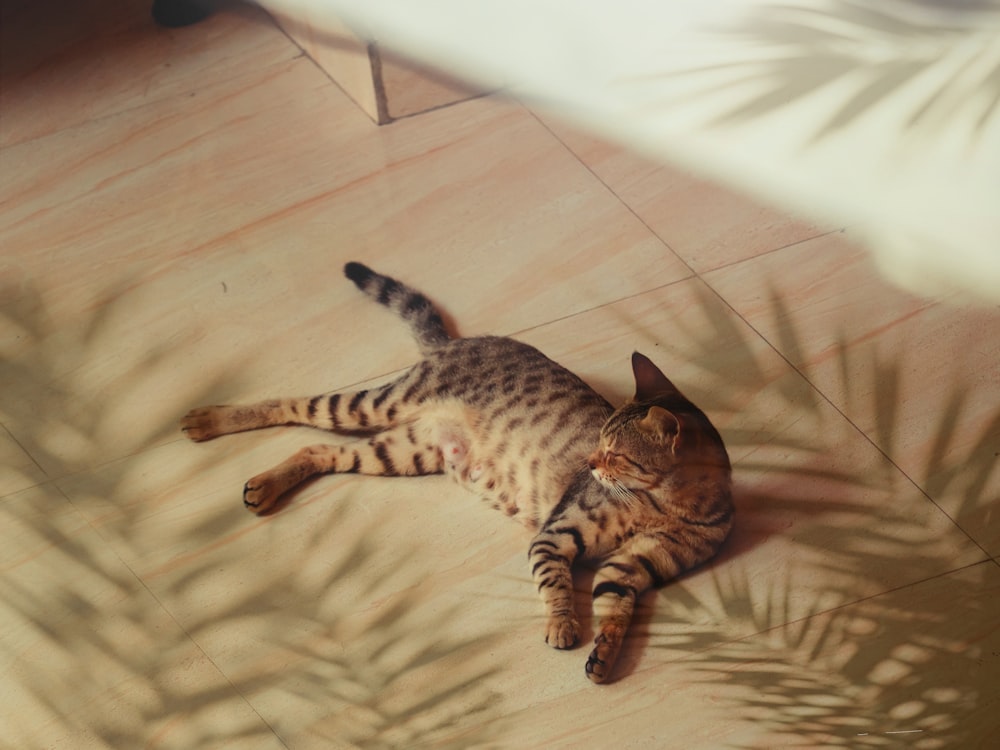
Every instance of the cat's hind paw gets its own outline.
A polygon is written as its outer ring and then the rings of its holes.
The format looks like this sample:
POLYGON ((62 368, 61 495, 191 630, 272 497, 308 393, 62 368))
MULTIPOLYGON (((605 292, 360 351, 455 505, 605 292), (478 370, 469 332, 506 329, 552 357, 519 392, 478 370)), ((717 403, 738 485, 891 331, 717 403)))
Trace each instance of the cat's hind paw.
POLYGON ((212 439, 222 434, 217 417, 218 407, 201 407, 190 410, 181 420, 181 429, 189 439, 198 442, 212 439))

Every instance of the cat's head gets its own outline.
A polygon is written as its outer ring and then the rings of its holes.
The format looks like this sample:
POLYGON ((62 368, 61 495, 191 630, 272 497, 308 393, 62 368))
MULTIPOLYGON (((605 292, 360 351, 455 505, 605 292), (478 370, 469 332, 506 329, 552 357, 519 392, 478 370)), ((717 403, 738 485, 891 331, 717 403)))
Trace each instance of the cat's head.
POLYGON ((593 476, 610 489, 655 489, 677 474, 678 467, 698 467, 729 471, 729 460, 720 436, 704 414, 681 394, 669 379, 645 356, 637 352, 631 357, 636 386, 635 398, 615 412, 603 426, 599 445, 587 460, 593 476))

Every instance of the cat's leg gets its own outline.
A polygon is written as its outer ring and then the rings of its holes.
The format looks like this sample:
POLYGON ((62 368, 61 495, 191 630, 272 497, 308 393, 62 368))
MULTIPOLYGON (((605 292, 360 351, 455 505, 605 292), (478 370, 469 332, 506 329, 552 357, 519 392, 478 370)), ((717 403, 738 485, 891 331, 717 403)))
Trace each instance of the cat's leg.
POLYGON ((277 466, 250 479, 244 486, 243 497, 245 506, 254 514, 263 514, 273 509, 281 496, 311 477, 331 473, 355 473, 385 476, 414 476, 441 473, 444 463, 439 447, 422 438, 412 425, 404 425, 380 433, 368 439, 352 441, 341 445, 320 444, 303 448, 277 466))
POLYGON ((596 572, 593 589, 594 614, 597 624, 595 646, 586 663, 586 675, 595 683, 605 682, 610 675, 633 617, 636 601, 642 593, 655 586, 659 586, 680 572, 680 567, 664 548, 663 540, 653 534, 640 534, 631 538, 613 554, 602 561, 596 572))
POLYGON ((584 552, 582 536, 576 528, 556 524, 546 524, 533 540, 529 548, 529 562, 534 580, 544 603, 547 619, 545 637, 545 642, 556 648, 563 649, 574 647, 579 639, 580 625, 575 613, 572 568, 574 559, 584 552))
POLYGON ((379 430, 394 426, 402 420, 406 404, 391 397, 400 380, 377 388, 345 393, 329 393, 310 397, 275 399, 247 405, 223 405, 202 407, 191 410, 181 421, 182 430, 194 441, 205 441, 223 435, 281 425, 302 425, 335 431, 379 430))

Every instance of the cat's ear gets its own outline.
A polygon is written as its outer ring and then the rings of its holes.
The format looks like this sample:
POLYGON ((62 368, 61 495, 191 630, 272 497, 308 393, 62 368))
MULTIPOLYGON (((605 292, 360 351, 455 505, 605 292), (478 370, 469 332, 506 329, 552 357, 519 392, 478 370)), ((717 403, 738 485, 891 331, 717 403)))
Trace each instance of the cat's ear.
POLYGON ((644 401, 671 394, 680 394, 678 390, 666 376, 646 357, 638 352, 634 352, 632 356, 632 366, 636 384, 635 401, 644 401))
POLYGON ((681 423, 675 415, 666 409, 658 406, 651 406, 647 413, 637 424, 639 430, 655 438, 670 447, 672 452, 676 452, 681 431, 681 423))

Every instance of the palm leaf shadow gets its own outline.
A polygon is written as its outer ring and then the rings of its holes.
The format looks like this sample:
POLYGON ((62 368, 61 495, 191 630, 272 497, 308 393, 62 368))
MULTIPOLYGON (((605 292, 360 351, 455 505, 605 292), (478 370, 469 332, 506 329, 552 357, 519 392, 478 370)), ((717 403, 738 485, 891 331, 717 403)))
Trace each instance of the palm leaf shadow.
MULTIPOLYGON (((143 583, 115 557, 99 554, 75 532, 79 525, 60 526, 42 514, 18 516, 29 537, 56 551, 77 576, 102 580, 117 597, 97 604, 67 586, 42 591, 8 571, 2 579, 4 599, 46 651, 62 655, 65 670, 81 693, 101 684, 105 671, 127 676, 134 687, 157 698, 135 710, 134 723, 115 724, 69 709, 62 684, 43 672, 19 673, 19 685, 71 732, 87 732, 114 746, 129 746, 145 731, 230 700, 233 688, 251 704, 276 691, 311 706, 318 721, 313 734, 341 740, 347 727, 357 745, 371 747, 430 744, 488 745, 502 728, 489 686, 497 665, 475 660, 484 642, 446 634, 452 608, 428 615, 405 586, 373 616, 364 632, 330 605, 344 579, 378 588, 386 585, 389 570, 407 570, 411 552, 372 546, 377 517, 368 528, 348 532, 343 519, 349 500, 333 510, 284 564, 291 571, 317 557, 334 538, 343 551, 317 581, 292 576, 244 580, 248 588, 198 616, 183 617, 184 629, 163 629, 143 583), (224 667, 227 685, 178 683, 171 674, 171 658, 231 633, 239 641, 240 623, 253 619, 269 621, 270 647, 289 654, 280 670, 224 667), (160 639, 154 651, 122 648, 115 626, 130 632, 157 631, 160 639), (467 668, 437 670, 424 693, 406 693, 433 665, 466 661, 467 668), (352 709, 364 709, 364 726, 344 724, 352 709), (343 642, 355 643, 355 653, 345 652, 343 642)), ((723 430, 728 443, 747 449, 764 440, 797 453, 803 460, 791 466, 765 458, 745 461, 739 469, 780 476, 775 494, 742 491, 738 530, 718 561, 700 573, 714 580, 719 609, 683 580, 649 597, 623 661, 626 674, 660 651, 713 680, 723 679, 734 690, 723 693, 735 713, 757 719, 774 734, 845 747, 872 724, 857 714, 858 702, 890 719, 915 696, 931 695, 912 721, 935 720, 936 737, 962 742, 974 738, 962 724, 990 693, 975 651, 961 654, 948 617, 904 599, 890 606, 880 599, 868 604, 877 615, 856 615, 852 591, 835 587, 802 595, 796 578, 778 578, 762 592, 739 562, 748 550, 783 535, 786 518, 829 518, 838 533, 797 534, 798 543, 822 553, 830 570, 852 576, 909 562, 899 554, 898 540, 873 527, 846 526, 844 513, 855 523, 864 510, 837 499, 804 498, 797 490, 808 477, 854 490, 880 486, 883 477, 860 477, 824 467, 823 457, 838 445, 769 430, 766 419, 760 427, 723 430), (892 661, 927 672, 897 692, 871 678, 892 661), (956 659, 966 662, 968 675, 943 694, 932 686, 938 663, 954 666, 956 659), (840 660, 829 655, 858 641, 857 622, 875 620, 883 641, 865 643, 840 660), (932 712, 948 709, 958 718, 946 726, 932 712)), ((772 289, 772 318, 779 331, 771 345, 798 368, 792 381, 774 378, 752 338, 710 291, 702 288, 697 299, 711 322, 710 333, 680 327, 712 382, 764 389, 807 420, 822 420, 823 407, 802 366, 802 338, 783 299, 772 289)), ((970 451, 954 443, 957 422, 966 402, 958 390, 947 399, 935 446, 941 462, 929 467, 924 486, 930 496, 964 479, 961 467, 971 468, 966 513, 991 512, 997 503, 984 492, 995 463, 996 413, 970 451)), ((44 385, 48 413, 38 415, 37 426, 67 420, 75 430, 101 432, 101 415, 82 407, 64 366, 46 351, 45 315, 35 310, 17 325, 35 335, 37 351, 19 349, 4 357, 3 370, 44 385)), ((145 521, 142 506, 131 501, 127 461, 105 466, 89 491, 117 502, 122 537, 145 521)), ((163 606, 206 590, 222 567, 240 566, 241 559, 195 561, 154 588, 163 606)), ((893 448, 899 412, 891 387, 844 379, 850 390, 879 394, 874 441, 893 448)), ((245 521, 226 508, 202 513, 189 528, 194 548, 236 533, 245 521)), ((950 584, 956 600, 974 620, 987 572, 972 567, 950 584)), ((199 723, 190 729, 193 746, 266 736, 272 730, 252 725, 224 732, 199 723)), ((47 444, 20 415, 4 408, 4 424, 34 446, 47 444)), ((717 389, 700 392, 709 414, 735 412, 739 404, 717 389)), ((82 327, 91 348, 106 340, 113 315, 82 327)), ((52 451, 43 458, 55 476, 82 470, 52 451)), ((871 358, 876 380, 886 373, 900 378, 896 362, 871 358)), ((139 369, 168 367, 169 351, 144 359, 139 369)), ((856 371, 849 347, 840 346, 839 372, 856 371)), ((153 428, 134 452, 157 448, 160 431, 153 428)), ((207 453, 186 470, 197 472, 213 460, 207 453)), ((68 503, 56 483, 49 483, 58 504, 68 503)), ((224 387, 225 372, 206 391, 224 387)), ((128 383, 143 382, 139 372, 128 383)))
MULTIPOLYGON (((177 533, 167 526, 155 536, 165 563, 151 570, 132 540, 143 538, 162 512, 137 499, 136 465, 127 456, 153 455, 181 439, 173 419, 140 426, 138 443, 109 450, 103 439, 111 426, 105 403, 80 377, 96 360, 118 356, 110 345, 136 299, 130 279, 97 295, 104 302, 77 318, 71 330, 56 330, 42 295, 30 285, 2 290, 0 374, 9 385, 0 396, 0 424, 34 456, 49 478, 41 485, 26 476, 27 489, 1 499, 5 531, 18 530, 0 570, 0 597, 7 636, 0 643, 11 683, 22 696, 20 704, 42 710, 52 737, 91 737, 110 747, 144 746, 163 731, 192 748, 273 739, 274 729, 239 707, 272 693, 289 693, 309 685, 304 698, 321 717, 333 705, 365 706, 378 719, 353 731, 360 747, 391 746, 390 738, 404 734, 408 745, 444 741, 469 714, 495 720, 496 702, 487 687, 494 668, 473 658, 484 644, 448 633, 449 611, 428 614, 407 590, 406 575, 419 576, 408 562, 413 552, 404 545, 388 550, 376 546, 378 517, 366 528, 342 528, 344 504, 337 503, 296 549, 284 550, 280 571, 303 569, 320 558, 335 536, 337 553, 322 577, 240 574, 241 569, 264 570, 235 555, 247 530, 247 516, 232 503, 198 508, 177 533), (330 595, 344 579, 374 588, 386 587, 389 575, 402 590, 361 633, 330 595), (244 669, 240 660, 253 661, 253 642, 243 634, 244 623, 257 623, 267 634, 266 652, 283 651, 292 657, 282 669, 244 669), (239 576, 242 587, 217 600, 219 574, 239 576), (77 451, 66 453, 50 436, 61 431, 81 437, 77 451), (412 686, 426 684, 413 701, 399 700, 400 685, 412 686), (46 668, 29 668, 30 654, 44 653, 46 668), (243 717, 233 721, 206 721, 217 712, 243 717), (82 490, 64 491, 64 480, 81 481, 82 490), (216 549, 214 554, 189 555, 187 550, 216 549), (439 662, 459 663, 459 667, 441 672, 439 662), (346 658, 340 644, 356 642, 346 658), (229 644, 220 657, 219 638, 229 644)), ((115 397, 127 400, 172 366, 196 332, 178 331, 169 341, 137 354, 113 384, 115 397)), ((198 404, 221 391, 238 387, 238 360, 183 395, 198 404)), ((5 740, 31 745, 37 737, 37 712, 11 723, 5 740)), ((160 466, 159 472, 207 476, 215 459, 208 451, 174 470, 160 466)), ((463 729, 463 736, 485 747, 500 724, 495 721, 463 729)), ((188 476, 175 477, 179 488, 188 476)))
MULTIPOLYGON (((858 440, 857 428, 851 427, 842 437, 825 430, 799 444, 802 462, 737 461, 737 527, 720 556, 702 570, 659 591, 642 645, 713 684, 727 708, 755 723, 778 745, 849 747, 883 743, 892 732, 917 732, 929 747, 981 747, 987 742, 982 718, 994 696, 989 663, 995 664, 997 631, 985 636, 976 630, 997 617, 989 614, 998 584, 995 565, 987 560, 956 570, 949 548, 933 546, 931 533, 903 509, 883 511, 885 519, 873 519, 868 504, 851 505, 835 495, 825 501, 796 493, 795 487, 822 472, 823 458, 840 452, 839 440, 858 440), (748 549, 787 535, 819 557, 830 581, 810 595, 791 567, 751 573, 740 564, 748 549), (908 584, 867 600, 840 580, 863 579, 875 573, 908 584), (739 477, 746 472, 784 478, 769 484, 781 492, 741 489, 739 477), (690 580, 705 575, 715 584, 710 597, 690 580), (938 592, 925 600, 914 592, 918 585, 938 592), (930 577, 922 580, 913 567, 917 560, 930 577), (790 527, 768 519, 790 519, 790 527)), ((923 494, 969 528, 987 528, 979 519, 993 517, 1000 503, 986 491, 994 474, 1000 435, 1000 409, 988 415, 981 433, 966 446, 957 441, 958 423, 969 401, 960 380, 944 398, 925 473, 914 478, 923 494), (946 489, 958 487, 963 501, 957 507, 940 503, 946 489)), ((871 408, 873 428, 867 438, 888 458, 900 448, 902 373, 899 363, 873 349, 864 364, 841 337, 829 367, 841 377, 846 413, 871 408)), ((795 370, 801 387, 770 381, 761 362, 747 362, 737 377, 759 376, 757 387, 771 390, 783 406, 816 420, 821 402, 794 318, 781 295, 771 287, 770 303, 774 350, 795 370), (800 387, 813 390, 813 398, 803 398, 800 387)), ((826 482, 845 486, 846 494, 870 488, 892 497, 909 482, 885 460, 884 471, 862 477, 838 470, 824 473, 826 482)), ((721 429, 728 445, 739 446, 744 439, 771 442, 768 432, 721 429)), ((698 340, 705 356, 698 361, 708 370, 725 361, 698 340)), ((717 396, 705 405, 709 415, 727 411, 725 399, 717 396)), ((704 293, 699 302, 718 309, 720 303, 704 293)), ((750 348, 737 342, 741 356, 756 357, 750 348)), ((712 338, 715 347, 727 345, 727 339, 712 338)), ((725 378, 721 370, 710 379, 725 378)))
MULTIPOLYGON (((812 135, 814 144, 870 114, 905 90, 921 87, 920 98, 903 122, 904 133, 922 131, 932 135, 963 120, 972 139, 982 137, 997 112, 1000 101, 1000 66, 995 61, 995 39, 982 29, 998 26, 996 5, 983 4, 929 11, 917 0, 877 8, 857 0, 836 0, 825 7, 808 7, 782 3, 754 7, 753 14, 713 28, 731 57, 734 50, 751 50, 745 58, 634 79, 633 85, 663 77, 703 81, 689 99, 730 100, 731 104, 705 123, 709 127, 753 121, 805 99, 819 90, 847 83, 853 92, 842 95, 836 109, 812 135)), ((684 104, 678 97, 673 104, 684 104)))

